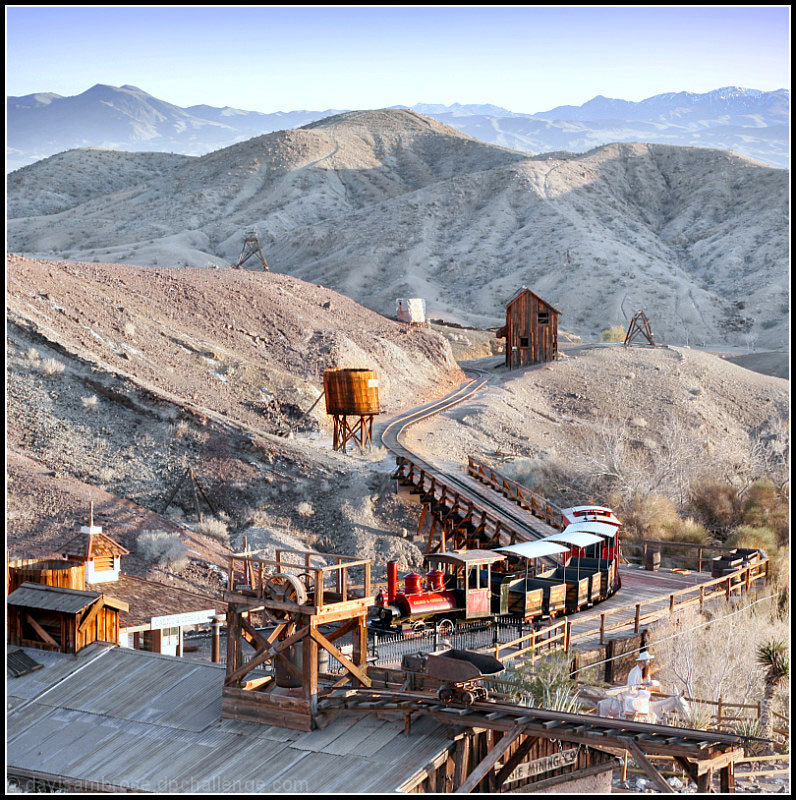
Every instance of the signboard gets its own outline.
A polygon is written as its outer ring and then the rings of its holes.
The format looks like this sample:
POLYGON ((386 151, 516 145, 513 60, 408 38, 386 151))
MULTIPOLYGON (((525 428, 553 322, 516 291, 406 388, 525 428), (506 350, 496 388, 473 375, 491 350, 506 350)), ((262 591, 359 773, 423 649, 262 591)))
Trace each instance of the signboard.
POLYGON ((522 780, 553 770, 573 765, 577 762, 578 748, 565 750, 527 763, 522 763, 517 766, 506 780, 506 783, 522 780))
POLYGON ((209 623, 211 619, 217 612, 213 609, 205 609, 207 610, 194 611, 156 617, 152 617, 150 621, 150 629, 153 630, 169 627, 197 625, 198 624, 209 623))

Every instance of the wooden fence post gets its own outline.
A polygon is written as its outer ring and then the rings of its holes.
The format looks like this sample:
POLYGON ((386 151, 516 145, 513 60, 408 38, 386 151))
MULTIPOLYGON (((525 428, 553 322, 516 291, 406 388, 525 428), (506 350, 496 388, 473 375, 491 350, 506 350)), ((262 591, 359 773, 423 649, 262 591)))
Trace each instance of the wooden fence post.
POLYGON ((635 607, 634 633, 639 633, 640 625, 641 605, 639 602, 635 607))
POLYGON ((571 644, 572 622, 565 618, 566 620, 566 624, 564 644, 564 648, 565 652, 569 652, 571 644))
POLYGON ((605 624, 606 614, 601 612, 600 619, 600 644, 605 644, 605 624))

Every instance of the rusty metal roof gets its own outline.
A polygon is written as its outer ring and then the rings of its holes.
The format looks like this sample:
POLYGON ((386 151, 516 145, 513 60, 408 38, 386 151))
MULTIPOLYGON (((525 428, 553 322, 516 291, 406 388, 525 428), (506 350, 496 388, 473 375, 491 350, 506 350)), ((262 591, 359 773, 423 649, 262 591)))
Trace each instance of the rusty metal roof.
MULTIPOLYGON (((7 715, 7 774, 21 776, 34 773, 75 788, 88 786, 158 792, 337 793, 392 792, 451 745, 444 726, 428 718, 414 721, 409 736, 404 733, 402 719, 384 720, 371 715, 343 714, 321 729, 307 733, 254 723, 221 719, 221 694, 225 673, 222 665, 109 646, 84 661, 78 657, 37 672, 39 690, 33 697, 28 691, 7 715), (42 680, 50 670, 50 681, 46 686, 42 680), (73 671, 64 674, 67 663, 73 671)), ((23 682, 33 676, 13 680, 23 682)))

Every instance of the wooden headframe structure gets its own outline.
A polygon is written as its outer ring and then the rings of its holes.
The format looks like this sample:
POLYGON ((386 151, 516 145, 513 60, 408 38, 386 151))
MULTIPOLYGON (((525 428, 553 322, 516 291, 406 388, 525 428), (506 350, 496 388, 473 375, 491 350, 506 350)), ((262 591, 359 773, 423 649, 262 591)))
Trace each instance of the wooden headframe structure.
POLYGON ((344 556, 282 549, 271 560, 258 551, 237 553, 229 557, 229 588, 223 597, 228 603, 227 669, 222 698, 222 716, 307 731, 315 727, 319 695, 343 686, 371 687, 367 672, 367 610, 376 600, 371 594, 371 561, 344 556), (343 674, 325 675, 319 671, 319 655, 323 650, 343 667, 343 674), (343 636, 350 638, 350 657, 341 650, 343 636), (352 589, 354 576, 361 573, 363 581, 355 593, 352 589), (274 627, 267 635, 257 628, 274 627), (247 658, 248 646, 255 651, 247 658))
POLYGON ((236 264, 231 266, 234 269, 241 269, 246 262, 253 256, 258 256, 261 263, 263 271, 270 271, 261 247, 258 236, 255 232, 250 232, 245 235, 245 239, 241 253, 236 264))
POLYGON ((628 328, 624 342, 624 346, 629 346, 635 341, 639 341, 643 338, 654 348, 656 345, 650 323, 644 311, 640 309, 632 318, 628 328))

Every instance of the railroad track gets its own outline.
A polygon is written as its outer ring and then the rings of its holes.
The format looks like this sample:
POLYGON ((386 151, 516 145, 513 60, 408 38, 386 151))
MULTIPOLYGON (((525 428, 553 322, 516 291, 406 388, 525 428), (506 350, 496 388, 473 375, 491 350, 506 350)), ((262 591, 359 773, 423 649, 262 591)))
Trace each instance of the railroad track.
POLYGON ((406 460, 427 476, 437 477, 476 507, 502 523, 504 528, 514 533, 522 540, 533 540, 540 539, 555 533, 555 529, 508 503, 502 503, 503 497, 490 496, 494 491, 465 476, 459 476, 446 472, 422 458, 407 447, 403 440, 406 431, 410 426, 448 409, 474 396, 488 385, 488 379, 472 379, 439 400, 422 406, 399 417, 388 424, 381 434, 382 444, 395 454, 396 458, 406 460))

